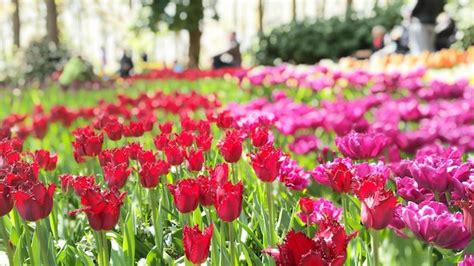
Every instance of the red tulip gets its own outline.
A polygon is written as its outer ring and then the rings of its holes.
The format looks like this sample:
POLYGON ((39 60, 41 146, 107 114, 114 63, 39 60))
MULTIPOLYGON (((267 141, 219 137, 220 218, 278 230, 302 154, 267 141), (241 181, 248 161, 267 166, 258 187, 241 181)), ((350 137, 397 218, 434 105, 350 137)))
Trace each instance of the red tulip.
POLYGON ((352 191, 352 183, 353 175, 345 164, 341 162, 337 162, 339 163, 335 164, 326 170, 329 178, 330 184, 334 191, 338 192, 339 193, 348 193, 352 191))
POLYGON ((209 122, 210 121, 204 120, 200 120, 197 126, 197 129, 199 133, 199 135, 203 136, 204 135, 211 135, 211 126, 209 122))
POLYGON ((87 127, 85 128, 80 128, 76 129, 73 133, 76 139, 73 143, 74 152, 74 156, 75 160, 79 163, 84 162, 83 156, 91 156, 93 157, 99 155, 102 149, 103 139, 103 135, 101 134, 97 135, 91 128, 87 127))
POLYGON ((228 111, 221 112, 223 113, 218 114, 216 123, 219 128, 226 129, 231 127, 233 122, 233 118, 232 117, 228 111))
POLYGON ((43 139, 47 132, 48 126, 48 119, 46 116, 40 115, 42 116, 35 117, 33 118, 33 122, 32 126, 33 128, 33 132, 36 138, 43 139))
POLYGON ((160 130, 162 134, 169 134, 171 133, 173 128, 173 124, 170 122, 166 122, 164 123, 159 125, 160 130))
POLYGON ((85 208, 72 212, 73 215, 78 212, 83 211, 85 212, 88 218, 91 228, 96 231, 107 230, 113 230, 118 222, 120 215, 120 208, 123 202, 126 193, 118 194, 116 192, 109 190, 103 192, 98 188, 92 188, 94 189, 89 189, 84 192, 81 197, 81 203, 85 208))
POLYGON ((154 140, 155 148, 156 146, 157 150, 162 151, 168 144, 170 140, 168 135, 164 133, 161 133, 161 134, 155 137, 154 140))
POLYGON ((13 206, 13 197, 12 199, 10 188, 5 184, 1 181, 0 182, 0 219, 4 219, 1 217, 7 214, 12 210, 13 206))
POLYGON ((170 142, 168 146, 164 148, 164 152, 167 160, 170 165, 177 166, 183 163, 185 156, 185 152, 174 142, 170 142))
POLYGON ((139 173, 140 181, 143 187, 148 188, 153 188, 157 186, 160 180, 160 177, 167 174, 169 171, 169 166, 167 162, 162 160, 158 160, 158 161, 151 163, 147 163, 143 164, 141 169, 139 173))
POLYGON ((268 143, 269 137, 269 133, 267 128, 263 127, 257 127, 252 131, 250 135, 251 139, 251 142, 254 147, 259 147, 263 146, 268 143))
POLYGON ((205 152, 209 151, 211 148, 212 144, 213 136, 209 134, 210 135, 197 135, 195 139, 197 147, 205 152))
POLYGON ((176 134, 176 140, 178 143, 180 145, 184 147, 189 147, 193 144, 194 136, 193 138, 193 133, 189 131, 184 131, 179 134, 176 134))
POLYGON ((141 137, 144 133, 144 127, 142 122, 133 122, 132 120, 128 126, 124 126, 123 131, 124 136, 129 137, 141 137))
POLYGON ((188 154, 187 157, 187 167, 189 171, 199 171, 202 169, 204 161, 204 155, 202 150, 197 150, 191 149, 188 154))
POLYGON ((281 162, 280 157, 281 159, 281 151, 275 149, 270 145, 266 145, 259 150, 256 154, 250 154, 251 159, 251 163, 254 170, 258 178, 264 182, 272 182, 278 177, 280 169, 281 162))
POLYGON ((156 161, 156 156, 154 152, 152 151, 144 151, 146 150, 139 152, 138 161, 139 161, 141 165, 148 163, 152 163, 156 161))
POLYGON ((219 144, 218 142, 218 147, 222 156, 223 156, 226 161, 230 163, 234 163, 238 161, 241 157, 242 151, 242 141, 241 136, 238 131, 233 130, 231 131, 226 131, 224 138, 220 140, 219 144))
POLYGON ((57 160, 58 159, 57 155, 50 155, 50 151, 41 150, 37 150, 36 152, 35 150, 34 158, 35 160, 38 164, 39 168, 43 169, 47 171, 51 171, 55 169, 56 168, 57 160))
POLYGON ((124 164, 129 165, 129 155, 128 148, 126 147, 122 147, 120 148, 116 148, 108 150, 103 150, 99 155, 99 162, 101 166, 104 166, 110 163, 117 164, 124 164))
POLYGON ((212 180, 218 185, 221 186, 228 182, 229 168, 227 163, 223 163, 223 164, 216 165, 215 168, 209 170, 211 179, 212 180))
POLYGON ((217 188, 216 195, 216 200, 215 205, 217 213, 220 219, 226 222, 231 222, 239 217, 241 212, 242 207, 243 193, 243 184, 240 182, 234 185, 230 182, 228 182, 222 186, 217 188))
POLYGON ((187 179, 182 179, 178 181, 176 185, 168 184, 168 188, 173 196, 175 207, 182 213, 188 213, 194 211, 197 207, 199 202, 200 194, 200 189, 198 184, 195 179, 189 178, 187 179))
POLYGON ((214 205, 216 193, 217 185, 215 181, 209 178, 204 176, 200 176, 199 178, 198 176, 197 183, 199 184, 200 192, 200 204, 203 206, 210 206, 214 205))
POLYGON ((95 181, 95 177, 93 176, 73 176, 68 174, 64 174, 64 175, 59 176, 59 178, 61 182, 61 189, 66 192, 67 192, 71 189, 73 189, 76 194, 76 195, 81 196, 87 190, 96 187, 95 181))
POLYGON ((362 184, 358 189, 357 194, 362 203, 361 214, 361 221, 366 227, 378 230, 384 229, 386 227, 390 224, 393 218, 397 201, 395 196, 391 190, 384 189, 384 182, 376 177, 366 177, 362 184))
POLYGON ((201 264, 205 262, 208 257, 213 231, 213 226, 212 223, 209 227, 202 232, 199 229, 198 225, 192 228, 184 225, 183 234, 183 244, 185 252, 186 258, 190 261, 195 264, 201 264))
POLYGON ((104 179, 106 182, 109 188, 122 189, 125 185, 127 180, 131 173, 131 171, 126 164, 120 164, 116 165, 112 163, 109 163, 109 164, 103 167, 104 179))
POLYGON ((120 122, 116 121, 112 121, 112 122, 107 123, 103 129, 106 133, 109 139, 114 141, 119 140, 122 138, 123 132, 124 129, 122 124, 120 122))
POLYGON ((130 159, 134 160, 138 160, 139 156, 143 151, 143 149, 140 143, 132 142, 134 143, 129 143, 126 147, 127 152, 130 157, 130 159))
POLYGON ((46 188, 44 184, 40 182, 28 181, 19 186, 17 190, 13 192, 13 196, 16 208, 23 219, 27 221, 37 221, 44 218, 48 216, 52 210, 53 206, 53 195, 55 191, 55 185, 53 184, 46 188))
POLYGON ((327 265, 336 266, 342 266, 345 261, 347 253, 346 251, 348 243, 356 234, 346 235, 343 227, 337 222, 332 220, 326 219, 320 225, 319 230, 313 239, 310 238, 301 232, 290 231, 287 235, 285 241, 275 249, 267 249, 263 251, 272 256, 275 260, 277 265, 300 265, 323 266, 327 265))

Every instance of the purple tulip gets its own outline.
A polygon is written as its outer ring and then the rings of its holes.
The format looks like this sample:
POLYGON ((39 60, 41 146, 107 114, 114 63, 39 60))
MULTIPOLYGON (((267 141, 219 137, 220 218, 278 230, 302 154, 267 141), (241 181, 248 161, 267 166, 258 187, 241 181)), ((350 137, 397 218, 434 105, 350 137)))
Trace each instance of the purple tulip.
POLYGON ((463 218, 461 213, 450 213, 446 205, 434 201, 417 204, 410 201, 407 206, 403 207, 401 217, 406 225, 415 235, 419 239, 442 248, 449 249, 464 249, 469 243, 471 239, 471 235, 467 230, 463 223, 463 218))
POLYGON ((321 223, 324 219, 329 218, 332 220, 339 221, 341 217, 342 212, 342 208, 337 208, 332 202, 326 199, 322 198, 317 199, 317 200, 309 198, 301 198, 299 203, 302 210, 298 215, 304 223, 317 224, 321 223))
POLYGON ((457 266, 473 266, 474 264, 474 255, 470 254, 467 254, 465 255, 463 260, 459 262, 457 266))
POLYGON ((384 134, 378 133, 358 133, 352 132, 345 136, 336 138, 336 144, 341 153, 346 156, 356 160, 366 159, 370 159, 378 157, 381 153, 388 143, 388 138, 384 134))
POLYGON ((395 179, 398 195, 402 197, 403 199, 417 203, 420 203, 424 201, 431 200, 434 198, 434 194, 428 190, 424 188, 419 187, 418 183, 412 178, 408 177, 399 178, 399 177, 395 179))

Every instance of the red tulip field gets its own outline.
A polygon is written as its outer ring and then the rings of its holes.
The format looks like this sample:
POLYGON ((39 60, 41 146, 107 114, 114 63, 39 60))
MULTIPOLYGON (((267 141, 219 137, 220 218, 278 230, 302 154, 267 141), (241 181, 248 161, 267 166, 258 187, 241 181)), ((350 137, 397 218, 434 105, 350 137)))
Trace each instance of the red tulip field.
POLYGON ((209 265, 474 265, 474 185, 474 85, 472 63, 441 69, 412 67, 408 70, 372 71, 333 64, 308 66, 286 65, 215 71, 188 71, 178 74, 168 71, 156 71, 132 77, 109 88, 64 90, 54 83, 46 89, 0 89, 0 265, 209 265))

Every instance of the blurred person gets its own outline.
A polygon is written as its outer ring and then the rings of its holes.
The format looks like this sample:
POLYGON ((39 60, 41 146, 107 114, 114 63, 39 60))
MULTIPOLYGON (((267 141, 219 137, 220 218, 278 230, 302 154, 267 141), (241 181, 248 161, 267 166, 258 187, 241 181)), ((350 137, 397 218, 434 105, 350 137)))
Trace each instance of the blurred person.
POLYGON ((92 65, 87 62, 80 56, 75 56, 70 59, 65 65, 63 71, 58 80, 60 84, 64 89, 72 85, 76 82, 81 82, 93 80, 95 78, 92 65))
POLYGON ((438 16, 437 23, 435 27, 436 38, 435 42, 435 46, 436 50, 446 49, 450 47, 456 40, 456 34, 457 30, 455 22, 448 14, 443 12, 438 16))
POLYGON ((371 49, 372 53, 376 52, 384 48, 385 44, 385 36, 386 30, 383 26, 379 25, 377 25, 372 28, 372 42, 371 49))
POLYGON ((395 48, 394 53, 402 54, 406 54, 409 53, 409 45, 408 47, 409 37, 408 28, 402 25, 399 25, 394 27, 390 34, 391 41, 395 44, 395 48))
POLYGON ((124 50, 122 58, 120 60, 119 65, 120 63, 120 67, 119 71, 120 77, 125 78, 130 76, 130 73, 134 67, 134 65, 132 59, 127 50, 124 50))
POLYGON ((230 47, 228 50, 223 53, 217 55, 213 57, 213 69, 217 69, 225 67, 240 67, 242 59, 240 49, 240 43, 238 42, 236 32, 232 32, 229 37, 230 47))
POLYGON ((419 54, 425 51, 435 51, 435 25, 437 16, 443 11, 446 0, 416 0, 411 11, 409 31, 409 46, 411 54, 419 54))
POLYGON ((148 54, 145 52, 144 51, 141 55, 141 58, 142 62, 146 62, 144 63, 148 62, 148 54))
POLYGON ((185 70, 183 65, 178 62, 178 60, 175 60, 173 63, 173 64, 172 68, 173 72, 178 73, 180 73, 184 71, 185 70))

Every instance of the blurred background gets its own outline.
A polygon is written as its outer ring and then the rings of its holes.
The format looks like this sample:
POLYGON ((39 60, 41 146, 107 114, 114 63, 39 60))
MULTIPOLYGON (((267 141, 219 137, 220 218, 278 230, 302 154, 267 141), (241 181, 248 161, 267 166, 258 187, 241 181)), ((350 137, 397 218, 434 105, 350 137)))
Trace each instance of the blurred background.
MULTIPOLYGON (((32 78, 41 79, 62 68, 71 57, 78 56, 87 62, 96 73, 102 76, 112 76, 118 71, 124 51, 136 62, 134 72, 139 73, 151 69, 179 66, 202 69, 212 67, 212 57, 228 50, 230 33, 235 32, 242 56, 242 66, 249 66, 259 64, 269 65, 284 62, 312 64, 324 58, 336 59, 352 55, 357 51, 370 48, 373 27, 380 25, 388 31, 403 23, 404 10, 408 9, 411 1, 387 0, 113 0, 0 0, 0 81, 22 81, 32 78)), ((474 37, 474 0, 448 1, 444 8, 445 14, 456 23, 456 34, 451 46, 465 49, 472 44, 474 37)))

